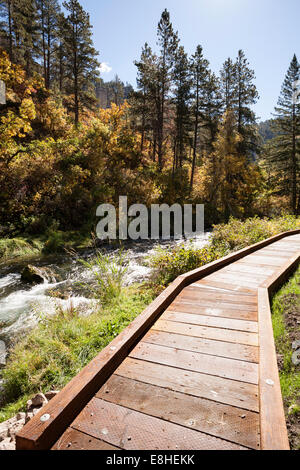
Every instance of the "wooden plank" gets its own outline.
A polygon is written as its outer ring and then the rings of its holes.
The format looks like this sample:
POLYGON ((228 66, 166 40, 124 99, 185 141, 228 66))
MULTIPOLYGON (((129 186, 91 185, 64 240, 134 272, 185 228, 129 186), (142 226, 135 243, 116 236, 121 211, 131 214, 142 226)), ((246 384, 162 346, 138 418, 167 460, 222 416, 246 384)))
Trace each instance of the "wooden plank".
POLYGON ((99 391, 96 395, 100 399, 152 416, 229 441, 254 449, 258 449, 260 444, 259 439, 259 414, 204 399, 187 395, 119 376, 113 375, 103 387, 99 391))
POLYGON ((220 281, 227 282, 231 282, 236 284, 237 285, 248 287, 253 287, 257 288, 261 282, 261 279, 260 281, 250 280, 249 278, 245 280, 244 276, 232 275, 229 273, 220 272, 213 275, 213 279, 220 281))
POLYGON ((187 336, 216 340, 220 341, 247 345, 258 346, 258 335, 254 333, 250 333, 239 331, 222 329, 210 327, 206 327, 182 323, 178 323, 173 321, 162 320, 158 320, 152 328, 154 330, 167 332, 172 333, 181 334, 187 336))
POLYGON ((209 339, 190 336, 151 329, 143 338, 143 342, 149 343, 176 349, 177 350, 183 350, 202 353, 213 356, 225 357, 244 361, 258 363, 258 347, 209 339))
POLYGON ((88 435, 78 431, 71 428, 68 428, 52 448, 52 450, 61 451, 61 450, 65 451, 84 450, 117 451, 121 449, 111 445, 101 440, 88 435))
POLYGON ((298 249, 296 248, 287 249, 289 248, 283 248, 279 246, 272 246, 263 249, 258 252, 262 255, 268 254, 276 257, 282 257, 283 259, 288 257, 292 255, 298 249))
MULTIPOLYGON (((277 267, 266 268, 268 267, 260 267, 252 265, 241 264, 237 263, 234 263, 228 267, 226 271, 231 272, 245 274, 263 274, 264 276, 265 277, 273 275, 276 271, 277 267)), ((257 293, 256 296, 257 298, 257 293)))
POLYGON ((79 430, 99 439, 104 439, 114 446, 121 447, 125 450, 234 450, 242 450, 244 447, 194 430, 134 411, 124 407, 107 402, 94 397, 82 411, 72 425, 73 428, 79 430))
POLYGON ((273 258, 274 257, 283 261, 289 256, 289 254, 281 250, 280 252, 279 248, 274 247, 271 248, 265 248, 259 251, 259 256, 265 257, 269 258, 269 257, 273 258))
POLYGON ((272 257, 264 257, 257 254, 253 254, 250 256, 248 256, 243 259, 236 261, 237 264, 246 264, 262 266, 273 266, 278 267, 282 264, 282 260, 280 259, 276 259, 272 257))
POLYGON ((175 306, 177 311, 178 306, 191 305, 198 309, 202 307, 209 307, 217 309, 237 310, 238 312, 241 308, 245 311, 249 312, 253 312, 257 311, 257 306, 253 305, 248 305, 236 304, 228 302, 222 301, 215 301, 212 299, 206 299, 197 301, 193 301, 190 299, 184 299, 177 297, 175 301, 170 305, 167 310, 171 309, 173 310, 175 306))
MULTIPOLYGON (((230 303, 236 303, 240 305, 242 303, 246 305, 257 305, 257 296, 253 295, 244 295, 224 293, 219 293, 219 292, 203 288, 195 283, 190 286, 185 288, 178 296, 177 298, 184 299, 184 298, 191 299, 195 299, 196 301, 209 299, 209 300, 213 299, 215 301, 222 301, 230 303)), ((264 280, 266 277, 264 275, 264 280)))
POLYGON ((211 278, 212 279, 210 279, 205 278, 197 282, 197 284, 202 285, 206 287, 217 288, 222 289, 226 291, 234 291, 245 295, 252 294, 257 295, 257 290, 254 288, 247 288, 242 286, 238 286, 231 283, 229 283, 217 281, 211 278))
POLYGON ((130 354, 129 356, 133 358, 155 363, 162 364, 178 368, 217 376, 230 379, 254 384, 258 385, 258 365, 253 363, 236 360, 231 359, 175 349, 157 345, 140 342, 130 354))
POLYGON ((215 286, 210 284, 207 280, 207 283, 205 278, 191 284, 189 287, 194 286, 196 286, 204 289, 209 292, 214 291, 216 291, 224 294, 246 296, 256 296, 257 298, 257 292, 254 290, 250 290, 228 284, 224 286, 224 284, 220 283, 215 286))
POLYGON ((260 411, 261 433, 261 447, 265 450, 289 450, 289 442, 287 432, 278 371, 276 352, 274 340, 272 324, 268 290, 264 288, 260 288, 258 293, 259 317, 260 333, 259 331, 260 343, 259 387, 260 393, 260 411))
POLYGON ((185 370, 178 369, 163 365, 127 358, 119 367, 116 371, 115 374, 142 382, 147 383, 190 395, 207 399, 256 412, 259 412, 258 386, 256 385, 243 383, 236 381, 185 370))
POLYGON ((249 332, 256 333, 258 332, 258 323, 253 321, 249 321, 227 318, 226 318, 196 314, 186 313, 178 311, 170 311, 165 312, 160 318, 161 320, 176 321, 174 322, 185 323, 195 325, 213 327, 233 330, 249 332))
POLYGON ((192 304, 194 303, 180 302, 173 302, 169 308, 165 310, 168 312, 179 311, 184 313, 199 314, 208 315, 218 317, 238 319, 250 321, 257 321, 257 310, 244 310, 242 306, 238 308, 230 308, 230 305, 222 306, 215 306, 210 304, 209 306, 197 305, 192 304))
POLYGON ((144 336, 143 341, 145 342, 178 349, 206 354, 251 362, 258 363, 258 347, 219 341, 201 338, 197 338, 190 336, 184 336, 181 334, 177 334, 160 331, 156 331, 152 329, 144 336))

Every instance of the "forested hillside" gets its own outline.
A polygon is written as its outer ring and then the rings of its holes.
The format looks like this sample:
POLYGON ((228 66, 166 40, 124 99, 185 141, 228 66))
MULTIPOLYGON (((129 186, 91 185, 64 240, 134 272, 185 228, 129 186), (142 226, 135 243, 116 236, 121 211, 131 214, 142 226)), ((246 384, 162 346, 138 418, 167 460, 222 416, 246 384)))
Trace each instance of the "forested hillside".
POLYGON ((43 233, 51 228, 64 231, 79 229, 88 233, 94 229, 96 207, 102 203, 117 203, 120 195, 128 195, 129 203, 178 202, 205 203, 207 224, 225 221, 231 216, 242 218, 255 215, 268 216, 282 212, 300 213, 299 152, 300 106, 293 102, 293 82, 299 78, 299 64, 295 55, 285 79, 274 120, 267 124, 258 126, 253 107, 259 98, 255 83, 255 73, 242 50, 237 51, 237 58, 227 58, 219 74, 214 74, 200 44, 189 58, 172 24, 169 11, 163 12, 157 28, 157 48, 152 48, 146 41, 136 62, 137 82, 135 89, 117 78, 105 84, 99 73, 101 55, 94 48, 90 19, 77 0, 66 1, 60 6, 58 0, 1 0, 0 45, 0 79, 6 84, 6 104, 0 106, 0 221, 1 237, 24 233, 34 235, 43 233))

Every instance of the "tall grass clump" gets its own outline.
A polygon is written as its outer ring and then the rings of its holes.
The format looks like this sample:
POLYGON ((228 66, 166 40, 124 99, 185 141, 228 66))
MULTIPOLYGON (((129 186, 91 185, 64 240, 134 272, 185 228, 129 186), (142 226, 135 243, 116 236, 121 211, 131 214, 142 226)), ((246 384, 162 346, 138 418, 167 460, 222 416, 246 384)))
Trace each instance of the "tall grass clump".
POLYGON ((121 249, 116 254, 110 255, 97 251, 95 258, 90 261, 81 260, 81 262, 86 268, 90 269, 97 283, 97 288, 93 288, 85 284, 93 294, 94 298, 99 299, 102 305, 106 305, 114 299, 119 297, 122 291, 125 276, 128 270, 128 262, 125 255, 121 249))
POLYGON ((11 258, 31 256, 37 255, 41 253, 42 247, 42 242, 38 240, 29 240, 21 238, 17 238, 9 239, 3 238, 5 239, 0 239, 0 260, 3 261, 7 260, 11 258))

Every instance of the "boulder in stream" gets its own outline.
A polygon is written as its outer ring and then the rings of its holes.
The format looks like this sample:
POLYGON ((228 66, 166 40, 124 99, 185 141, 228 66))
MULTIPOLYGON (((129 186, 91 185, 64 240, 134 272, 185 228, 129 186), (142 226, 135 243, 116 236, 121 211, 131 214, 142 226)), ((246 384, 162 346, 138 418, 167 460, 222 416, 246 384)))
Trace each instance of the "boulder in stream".
POLYGON ((46 282, 54 283, 57 281, 56 280, 52 272, 49 268, 38 268, 32 265, 27 265, 21 274, 21 280, 24 282, 32 284, 40 284, 46 282))

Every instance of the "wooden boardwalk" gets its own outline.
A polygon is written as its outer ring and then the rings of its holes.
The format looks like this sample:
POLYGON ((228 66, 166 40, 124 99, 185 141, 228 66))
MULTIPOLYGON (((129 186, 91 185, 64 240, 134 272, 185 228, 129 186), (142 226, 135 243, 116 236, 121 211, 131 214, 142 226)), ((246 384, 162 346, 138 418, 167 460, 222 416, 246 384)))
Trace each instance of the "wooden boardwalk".
POLYGON ((220 450, 289 449, 278 374, 270 313, 269 296, 287 277, 290 271, 296 267, 300 254, 300 233, 293 232, 257 245, 179 278, 128 328, 66 387, 43 411, 44 415, 35 417, 23 430, 17 438, 17 449, 50 448, 57 450, 91 449, 159 450, 220 450))

